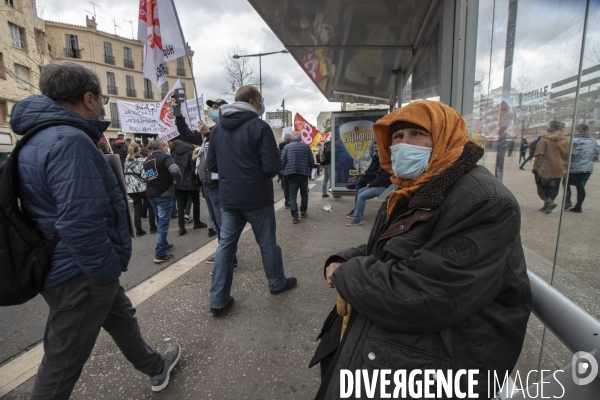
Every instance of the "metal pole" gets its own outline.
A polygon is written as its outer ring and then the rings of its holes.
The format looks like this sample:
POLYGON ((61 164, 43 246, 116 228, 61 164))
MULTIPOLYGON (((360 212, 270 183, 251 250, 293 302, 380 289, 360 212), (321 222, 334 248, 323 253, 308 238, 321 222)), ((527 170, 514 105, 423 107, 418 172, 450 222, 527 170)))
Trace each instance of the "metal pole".
MULTIPOLYGON (((262 53, 259 53, 259 84, 261 96, 262 98, 262 74, 261 63, 262 53)), ((263 119, 263 117, 261 114, 260 118, 263 119)), ((264 103, 264 99, 263 97, 263 101, 264 103)))
POLYGON ((283 98, 282 105, 283 110, 282 119, 283 127, 286 127, 285 118, 286 118, 285 107, 285 101, 283 98))

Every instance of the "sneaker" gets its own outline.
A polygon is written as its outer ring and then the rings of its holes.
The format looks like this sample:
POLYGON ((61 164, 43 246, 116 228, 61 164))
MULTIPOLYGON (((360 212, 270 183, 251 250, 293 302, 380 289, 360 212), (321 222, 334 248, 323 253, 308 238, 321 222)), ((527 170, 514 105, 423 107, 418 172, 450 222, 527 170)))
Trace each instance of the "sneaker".
POLYGON ((193 229, 197 229, 206 228, 207 226, 207 224, 201 221, 197 224, 194 224, 193 229))
POLYGON ((582 208, 574 207, 572 208, 570 208, 569 211, 578 213, 582 213, 582 208))
POLYGON ((191 223, 195 221, 189 216, 190 215, 184 214, 184 215, 184 222, 187 223, 191 223))
POLYGON ((297 279, 295 277, 291 277, 286 279, 286 283, 284 287, 281 289, 274 291, 270 291, 271 295, 276 295, 289 290, 295 287, 297 283, 297 279))
POLYGON ((552 212, 557 206, 557 204, 553 201, 550 199, 549 198, 546 202, 545 213, 548 214, 552 213, 552 212))
POLYGON ((297 218, 293 218, 292 222, 293 224, 297 224, 299 221, 300 220, 296 217, 297 218))
POLYGON ((146 234, 147 232, 142 229, 138 229, 137 231, 136 229, 136 236, 139 237, 140 237, 146 234))
POLYGON ((210 228, 209 227, 208 233, 208 237, 213 237, 217 235, 217 234, 215 230, 216 229, 210 228))
POLYGON ((349 214, 345 216, 349 219, 353 219, 354 218, 354 214, 352 213, 349 214))
POLYGON ((564 210, 568 210, 569 209, 574 206, 573 205, 571 202, 572 201, 567 201, 564 206, 564 210))
POLYGON ((306 218, 307 216, 307 212, 300 212, 300 217, 302 218, 306 218))
POLYGON ((330 197, 328 194, 324 193, 323 195, 322 193, 322 198, 326 198, 330 197))
POLYGON ((205 262, 208 264, 213 264, 215 259, 215 256, 210 256, 212 257, 207 258, 205 262))
POLYGON ((284 205, 285 209, 290 209, 290 205, 284 205))
POLYGON ((360 222, 356 222, 352 220, 351 220, 346 223, 346 226, 355 226, 360 225, 360 222))
POLYGON ((166 255, 162 256, 155 255, 154 260, 155 263, 160 263, 169 261, 173 260, 175 256, 172 254, 164 254, 166 255))
POLYGON ((181 353, 181 349, 179 344, 172 344, 163 355, 164 363, 162 372, 160 374, 150 377, 152 388, 151 386, 152 391, 157 392, 162 391, 168 385, 170 377, 170 373, 178 362, 180 358, 181 353))
POLYGON ((238 263, 237 261, 233 263, 233 271, 236 271, 238 268, 238 263))
POLYGON ((169 244, 165 250, 166 251, 168 252, 169 251, 173 250, 175 246, 173 245, 175 244, 169 244))
POLYGON ((187 232, 186 228, 184 227, 180 227, 178 233, 179 236, 182 236, 186 234, 187 232))
POLYGON ((211 307, 209 312, 213 314, 213 316, 217 316, 221 314, 224 311, 231 307, 234 303, 234 299, 231 295, 229 298, 228 304, 224 307, 220 308, 215 308, 211 307))

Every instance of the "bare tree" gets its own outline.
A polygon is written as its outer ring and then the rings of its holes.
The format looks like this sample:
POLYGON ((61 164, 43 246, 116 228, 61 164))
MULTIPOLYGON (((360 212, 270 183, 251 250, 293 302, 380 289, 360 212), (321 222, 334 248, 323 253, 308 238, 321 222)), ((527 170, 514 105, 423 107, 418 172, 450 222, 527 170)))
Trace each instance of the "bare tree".
POLYGON ((8 21, 14 37, 11 40, 11 34, 0 36, 0 51, 4 57, 4 73, 18 83, 18 87, 5 88, 9 91, 1 97, 15 101, 20 100, 23 96, 22 88, 31 93, 40 93, 37 84, 42 66, 52 62, 55 57, 44 30, 44 21, 37 16, 36 10, 32 6, 33 2, 15 2, 13 6, 4 3, 2 10, 8 21), (27 70, 30 78, 26 81, 22 75, 27 70), (16 69, 21 67, 21 76, 16 69))
MULTIPOLYGON (((222 89, 222 94, 233 97, 239 88, 246 85, 253 85, 258 87, 260 84, 259 79, 256 75, 254 67, 251 65, 250 58, 246 57, 233 58, 234 55, 242 56, 247 54, 246 50, 237 46, 233 49, 230 49, 227 54, 223 56, 222 65, 225 69, 227 76, 226 80, 228 84, 227 88, 222 89)), ((263 74, 262 79, 263 86, 266 82, 266 78, 263 74)))

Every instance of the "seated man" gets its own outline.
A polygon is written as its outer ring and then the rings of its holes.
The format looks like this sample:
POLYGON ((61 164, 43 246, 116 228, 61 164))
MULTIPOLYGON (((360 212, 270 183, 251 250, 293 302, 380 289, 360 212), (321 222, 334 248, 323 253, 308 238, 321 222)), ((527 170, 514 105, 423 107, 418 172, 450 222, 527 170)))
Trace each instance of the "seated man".
MULTIPOLYGON (((329 287, 338 289, 338 301, 323 327, 320 344, 310 366, 321 363, 323 379, 317 398, 340 398, 340 370, 377 369, 406 370, 407 375, 414 370, 453 370, 477 369, 471 389, 482 398, 487 398, 489 372, 502 377, 513 369, 521 351, 532 304, 531 293, 520 236, 520 209, 512 193, 485 168, 477 165, 485 150, 469 139, 465 122, 458 112, 442 103, 433 101, 416 101, 387 115, 373 126, 379 148, 382 167, 393 174, 391 181, 400 186, 382 205, 367 243, 331 256, 326 260, 324 273, 329 287)), ((467 393, 467 374, 458 377, 460 391, 467 393)), ((374 393, 380 393, 380 379, 374 393)))
MULTIPOLYGON (((351 190, 355 190, 355 206, 356 204, 358 192, 365 187, 374 180, 380 167, 378 152, 378 146, 375 142, 374 149, 374 154, 367 170, 365 171, 359 171, 359 175, 351 177, 348 181, 349 183, 346 187, 351 190)), ((348 218, 352 218, 354 215, 354 207, 347 215, 348 218)))
POLYGON ((352 220, 346 223, 347 226, 355 226, 360 224, 362 219, 367 200, 378 197, 381 194, 389 187, 391 183, 390 178, 391 174, 380 166, 378 154, 378 145, 374 144, 374 156, 365 176, 366 178, 374 175, 373 179, 367 183, 363 188, 359 184, 356 189, 354 210, 346 216, 352 220), (375 169, 375 172, 369 172, 374 165, 375 169))

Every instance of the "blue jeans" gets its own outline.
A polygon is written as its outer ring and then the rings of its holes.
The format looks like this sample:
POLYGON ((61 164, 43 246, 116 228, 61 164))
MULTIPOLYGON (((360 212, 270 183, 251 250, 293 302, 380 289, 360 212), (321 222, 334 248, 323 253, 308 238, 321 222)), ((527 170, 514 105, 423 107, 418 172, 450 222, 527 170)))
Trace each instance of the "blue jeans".
POLYGON ((264 271, 268 281, 269 290, 274 291, 282 289, 286 284, 281 249, 276 241, 276 224, 274 206, 270 205, 257 210, 247 211, 221 208, 222 225, 221 230, 221 238, 216 252, 211 285, 210 303, 212 308, 223 308, 228 304, 233 278, 233 261, 237 248, 238 241, 246 222, 250 223, 257 242, 260 248, 264 271))
POLYGON ((287 176, 289 187, 289 201, 291 210, 291 214, 293 218, 298 218, 298 211, 297 198, 298 190, 300 190, 301 198, 300 212, 306 212, 308 203, 308 176, 297 174, 292 174, 287 176))
POLYGON ((364 187, 357 191, 355 208, 354 211, 354 216, 351 221, 357 222, 361 222, 362 218, 366 205, 366 201, 369 199, 376 198, 387 189, 384 187, 373 187, 368 188, 364 187))
POLYGON ((324 165, 323 168, 324 174, 322 186, 322 194, 327 194, 328 184, 330 180, 331 166, 331 164, 327 165, 324 165))
MULTIPOLYGON (((210 189, 207 185, 203 184, 203 189, 208 210, 211 218, 215 225, 214 227, 217 234, 218 241, 221 238, 220 233, 220 227, 222 223, 222 219, 220 206, 219 199, 219 192, 218 188, 210 189)), ((234 256, 234 263, 237 263, 238 261, 236 256, 234 256)))
POLYGON ((157 235, 156 240, 155 255, 160 256, 164 256, 166 253, 166 249, 168 245, 167 236, 170 223, 170 216, 173 203, 173 198, 148 198, 149 202, 154 209, 157 219, 157 235))

